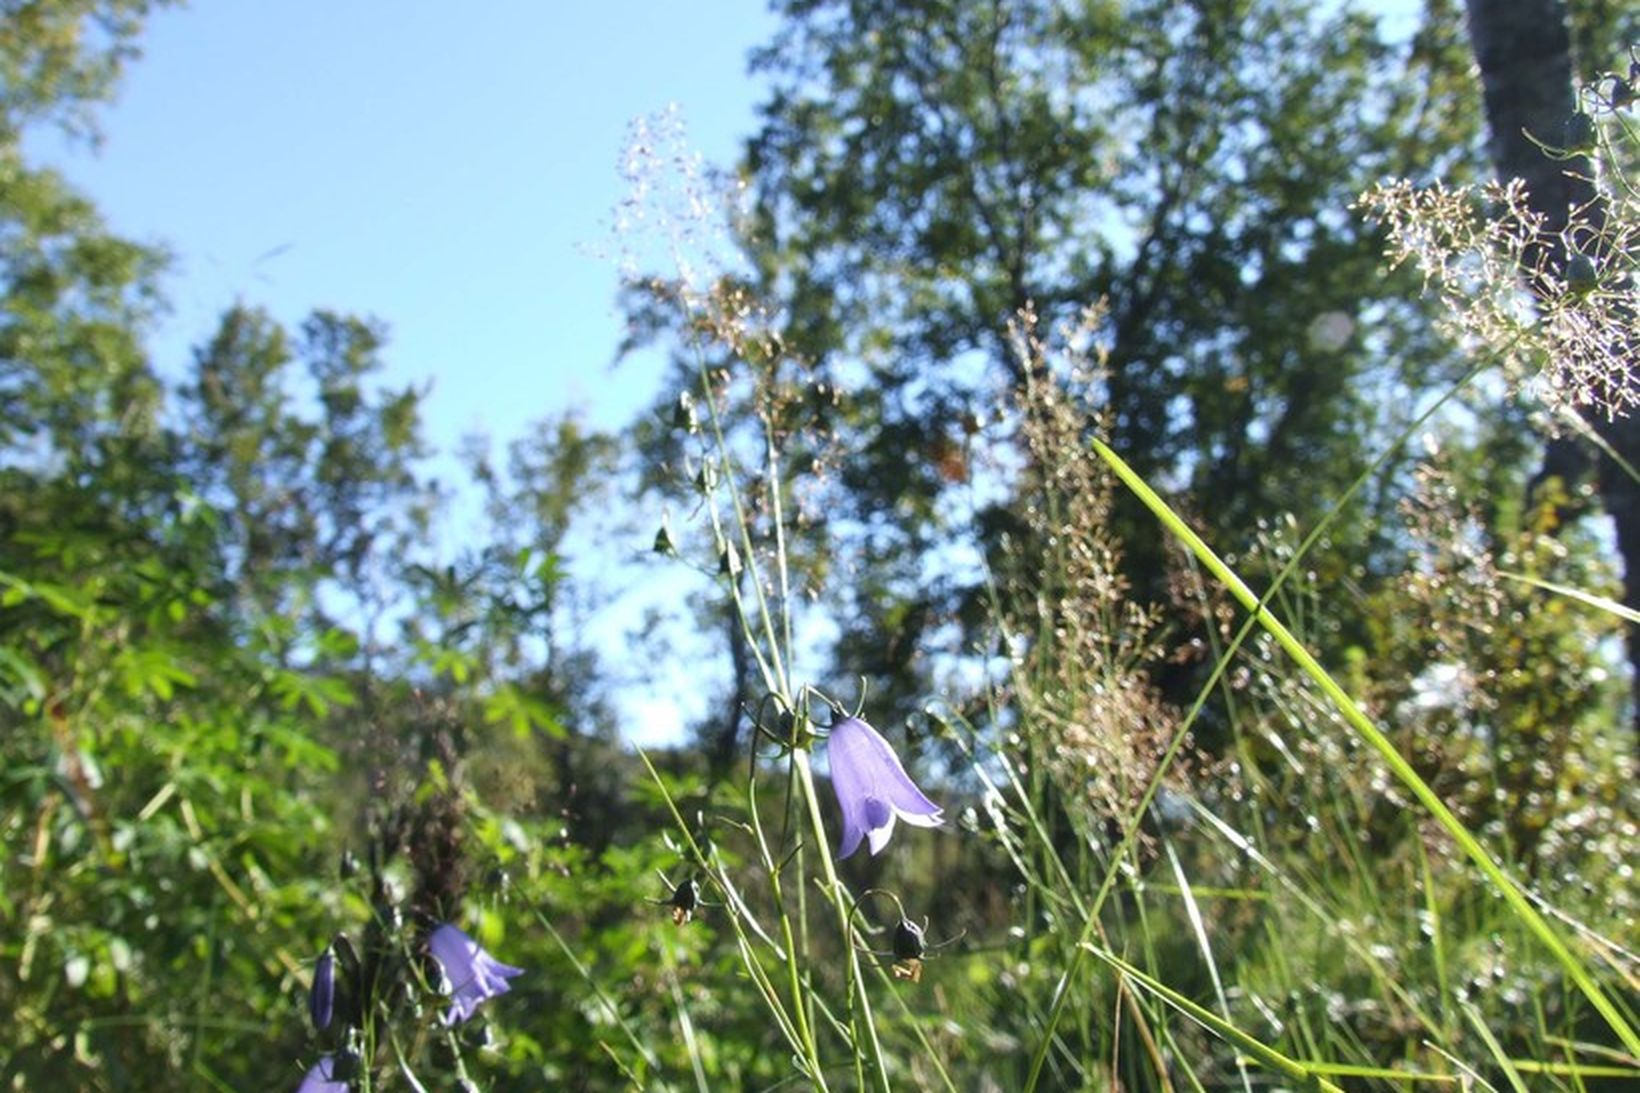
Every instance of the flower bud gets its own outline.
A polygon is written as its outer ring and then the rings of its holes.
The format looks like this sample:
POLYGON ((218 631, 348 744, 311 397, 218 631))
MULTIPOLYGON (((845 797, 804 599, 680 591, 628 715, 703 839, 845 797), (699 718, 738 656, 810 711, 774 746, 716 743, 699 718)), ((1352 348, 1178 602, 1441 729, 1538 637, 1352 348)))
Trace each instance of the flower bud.
POLYGON ((322 1032, 329 1028, 333 1020, 335 992, 335 960, 332 950, 328 947, 318 960, 310 990, 309 1003, 311 1021, 316 1031, 322 1032))
POLYGON ((1568 288, 1572 292, 1580 294, 1587 293, 1596 287, 1598 283, 1597 273, 1591 260, 1585 255, 1578 254, 1572 256, 1568 262, 1565 271, 1568 288))
POLYGON ((716 488, 718 479, 716 466, 709 460, 704 462, 696 473, 693 483, 697 491, 703 495, 710 493, 716 488))
POLYGON ((1595 145, 1595 130, 1593 119, 1586 113, 1579 111, 1568 116, 1563 129, 1562 140, 1563 149, 1568 152, 1578 152, 1590 150, 1595 145))
POLYGON ((689 922, 700 903, 699 888, 696 879, 690 878, 679 883, 675 888, 670 901, 674 923, 680 926, 689 922))
POLYGON ((692 395, 685 391, 680 393, 673 408, 672 421, 673 426, 683 430, 692 435, 698 432, 699 424, 692 395))
POLYGON ((486 1050, 494 1047, 495 1039, 491 1026, 486 1021, 481 1020, 467 1023, 461 1033, 461 1038, 466 1046, 479 1050, 486 1050))
POLYGON ((893 939, 893 954, 897 960, 905 960, 920 959, 925 953, 925 941, 922 929, 911 921, 902 919, 895 928, 893 939))
POLYGON ((1635 94, 1632 84, 1628 81, 1614 76, 1612 89, 1610 95, 1611 106, 1613 110, 1624 110, 1635 101, 1635 94))
POLYGON ((331 1070, 331 1076, 334 1080, 344 1082, 350 1081, 358 1076, 362 1063, 362 1055, 356 1048, 349 1046, 335 1054, 331 1070))
POLYGON ((663 522, 655 536, 652 548, 653 553, 667 557, 675 557, 677 553, 675 544, 672 539, 668 526, 663 522))
POLYGON ((891 966, 891 974, 897 979, 905 979, 915 983, 920 982, 923 960, 926 949, 923 930, 910 920, 902 918, 895 928, 892 944, 894 962, 891 966))
POLYGON ((736 577, 741 573, 742 563, 737 550, 733 544, 725 542, 719 554, 719 573, 725 576, 736 577))

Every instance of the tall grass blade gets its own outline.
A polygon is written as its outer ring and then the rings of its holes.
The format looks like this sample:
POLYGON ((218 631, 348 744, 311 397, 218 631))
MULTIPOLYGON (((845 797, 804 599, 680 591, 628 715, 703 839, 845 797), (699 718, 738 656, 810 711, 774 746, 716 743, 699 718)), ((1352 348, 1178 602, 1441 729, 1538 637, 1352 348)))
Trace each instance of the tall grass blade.
POLYGON ((1370 720, 1325 669, 1223 561, 1110 447, 1095 437, 1089 443, 1131 491, 1165 526, 1259 622, 1329 698, 1360 737, 1377 752, 1398 780, 1416 798, 1495 886, 1516 916, 1544 945, 1631 1053, 1640 1055, 1640 1038, 1582 962, 1524 896, 1517 884, 1404 758, 1386 735, 1370 720))

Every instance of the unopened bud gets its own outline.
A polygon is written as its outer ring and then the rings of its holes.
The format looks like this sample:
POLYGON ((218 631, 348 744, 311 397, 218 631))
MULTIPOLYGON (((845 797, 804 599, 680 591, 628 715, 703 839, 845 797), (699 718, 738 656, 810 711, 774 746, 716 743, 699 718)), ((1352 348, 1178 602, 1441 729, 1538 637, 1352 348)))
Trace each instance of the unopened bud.
POLYGON ((317 964, 310 990, 309 1000, 311 1021, 316 1031, 323 1032, 331 1026, 334 1010, 335 984, 334 976, 335 960, 332 950, 327 947, 317 964))
POLYGON ((912 922, 903 918, 895 928, 893 939, 893 953, 897 960, 919 959, 925 954, 925 943, 923 929, 912 922))
POLYGON ((333 1080, 341 1082, 349 1082, 358 1076, 362 1062, 361 1052, 350 1046, 334 1054, 331 1070, 331 1076, 333 1080))
POLYGON ((488 1023, 484 1021, 469 1022, 462 1030, 461 1037, 467 1046, 480 1050, 490 1049, 494 1044, 494 1036, 493 1031, 488 1023))
POLYGON ((725 543, 720 551, 719 562, 719 571, 721 575, 732 577, 738 577, 742 568, 742 563, 737 550, 732 543, 725 543))
POLYGON ((698 432, 699 424, 693 397, 689 392, 685 391, 680 393, 673 408, 672 423, 675 428, 682 429, 692 435, 698 432))
POLYGON ((656 554, 668 557, 675 557, 677 553, 676 547, 666 523, 663 522, 655 535, 652 551, 656 554))
POLYGON ((689 922, 700 903, 698 883, 692 877, 681 882, 675 887, 670 901, 674 923, 681 926, 689 922))
POLYGON ((1633 86, 1630 81, 1614 76, 1610 97, 1611 106, 1613 110, 1624 110, 1635 101, 1635 94, 1633 86))
POLYGON ((1595 128, 1593 120, 1587 113, 1580 111, 1569 115, 1563 128, 1562 144, 1565 151, 1570 152, 1587 151, 1595 146, 1595 128))

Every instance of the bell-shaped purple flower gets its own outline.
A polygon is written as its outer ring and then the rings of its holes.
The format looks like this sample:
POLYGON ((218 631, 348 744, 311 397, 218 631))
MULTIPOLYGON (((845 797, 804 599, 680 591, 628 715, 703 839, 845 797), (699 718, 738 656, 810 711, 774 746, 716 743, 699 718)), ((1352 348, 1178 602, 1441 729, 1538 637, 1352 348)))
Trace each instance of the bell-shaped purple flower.
POLYGON ((337 1068, 335 1058, 331 1055, 322 1055, 318 1061, 306 1074, 296 1093, 349 1093, 349 1082, 336 1079, 337 1068))
POLYGON ((488 998, 508 992, 508 978, 521 974, 523 970, 500 963, 460 929, 444 923, 435 929, 429 939, 430 950, 442 969, 452 991, 452 1004, 444 1019, 445 1025, 454 1025, 470 1018, 480 1003, 488 998))
POLYGON ((826 743, 832 783, 842 812, 843 828, 839 857, 846 858, 856 850, 863 839, 868 841, 873 856, 887 844, 897 819, 922 827, 933 827, 942 823, 942 810, 923 794, 907 775, 897 754, 885 739, 865 721, 849 716, 832 725, 826 743))

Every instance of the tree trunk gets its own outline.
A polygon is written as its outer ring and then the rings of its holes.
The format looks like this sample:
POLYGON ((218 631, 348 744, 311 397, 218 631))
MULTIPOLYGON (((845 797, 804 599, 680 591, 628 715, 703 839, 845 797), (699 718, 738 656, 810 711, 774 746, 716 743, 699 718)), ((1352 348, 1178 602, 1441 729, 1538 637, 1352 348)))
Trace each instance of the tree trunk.
MULTIPOLYGON (((1482 79, 1492 158, 1500 179, 1523 178, 1531 210, 1545 217, 1546 235, 1565 228, 1571 208, 1587 206, 1586 219, 1603 223, 1603 204, 1590 180, 1592 168, 1584 156, 1566 162, 1551 159, 1526 135, 1551 145, 1558 143, 1565 123, 1577 109, 1570 28, 1565 0, 1467 0, 1470 36, 1482 79)), ((1576 438, 1567 435, 1547 442, 1543 469, 1533 484, 1554 473, 1571 485, 1598 459, 1597 486, 1603 505, 1614 522, 1616 544, 1624 565, 1624 605, 1640 611, 1640 485, 1610 456, 1597 455, 1576 438)), ((1640 423, 1633 415, 1607 422, 1598 412, 1587 423, 1630 466, 1640 466, 1640 423)), ((1640 721, 1640 629, 1630 623, 1627 637, 1634 715, 1640 721)), ((1558 266, 1564 255, 1550 257, 1558 266)))

